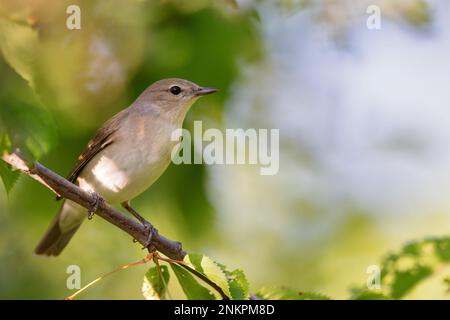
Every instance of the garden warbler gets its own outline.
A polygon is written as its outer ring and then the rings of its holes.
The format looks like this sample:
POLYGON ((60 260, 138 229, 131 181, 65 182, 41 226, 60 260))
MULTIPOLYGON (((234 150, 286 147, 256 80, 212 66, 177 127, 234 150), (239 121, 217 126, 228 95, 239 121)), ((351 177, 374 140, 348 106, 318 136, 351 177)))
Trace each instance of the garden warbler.
MULTIPOLYGON (((84 190, 98 193, 103 199, 111 204, 120 204, 145 225, 145 219, 130 207, 129 201, 139 195, 153 184, 167 168, 171 160, 171 153, 178 141, 172 141, 171 137, 174 130, 181 128, 186 114, 193 103, 200 97, 218 91, 213 88, 204 88, 186 80, 173 78, 158 81, 150 86, 127 108, 115 115, 100 128, 79 157, 75 166, 67 178, 84 190)), ((41 241, 35 249, 36 254, 55 256, 59 255, 87 216, 87 210, 74 202, 69 200, 65 200, 58 214, 41 241)))

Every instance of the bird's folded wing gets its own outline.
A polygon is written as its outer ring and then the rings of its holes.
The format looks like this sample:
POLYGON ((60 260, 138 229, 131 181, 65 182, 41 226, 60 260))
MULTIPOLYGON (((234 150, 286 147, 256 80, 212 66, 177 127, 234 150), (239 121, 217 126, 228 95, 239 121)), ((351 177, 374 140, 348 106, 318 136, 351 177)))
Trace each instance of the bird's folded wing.
MULTIPOLYGON (((77 162, 67 177, 67 179, 73 183, 75 183, 78 177, 84 168, 95 155, 96 155, 114 142, 114 134, 119 128, 121 123, 128 113, 128 109, 125 109, 106 122, 97 132, 93 139, 90 140, 87 146, 78 158, 77 162)), ((57 200, 62 199, 58 195, 57 200)))

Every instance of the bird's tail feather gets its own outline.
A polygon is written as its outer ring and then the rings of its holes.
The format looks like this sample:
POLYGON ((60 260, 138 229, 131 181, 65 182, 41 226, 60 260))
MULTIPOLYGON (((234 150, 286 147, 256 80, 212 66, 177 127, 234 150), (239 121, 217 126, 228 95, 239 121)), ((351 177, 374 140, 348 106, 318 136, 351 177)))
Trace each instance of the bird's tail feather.
POLYGON ((35 249, 35 253, 39 255, 58 256, 69 242, 84 220, 87 215, 86 213, 86 209, 78 205, 71 201, 67 200, 63 204, 60 211, 35 249))

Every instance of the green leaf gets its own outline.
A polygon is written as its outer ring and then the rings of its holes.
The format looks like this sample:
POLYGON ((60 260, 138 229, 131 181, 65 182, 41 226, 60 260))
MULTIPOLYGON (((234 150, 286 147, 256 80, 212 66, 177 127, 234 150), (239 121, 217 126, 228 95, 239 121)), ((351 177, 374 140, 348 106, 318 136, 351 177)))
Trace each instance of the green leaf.
POLYGON ((165 299, 165 295, 167 290, 167 283, 168 285, 170 275, 169 274, 168 267, 165 265, 161 265, 159 270, 156 266, 149 269, 145 275, 143 284, 142 289, 143 296, 148 300, 160 300, 165 299))
POLYGON ((248 299, 249 295, 249 287, 248 282, 243 271, 238 269, 229 272, 224 265, 214 261, 208 257, 201 254, 197 254, 193 253, 186 256, 184 260, 186 264, 193 268, 200 273, 219 286, 230 299, 237 300, 241 300, 248 299))
POLYGON ((421 252, 421 244, 418 242, 412 242, 406 244, 401 251, 402 251, 402 254, 414 256, 419 256, 421 252))
POLYGON ((218 264, 208 257, 201 254, 197 254, 193 253, 188 255, 183 259, 185 263, 204 275, 210 280, 220 287, 227 296, 231 297, 230 289, 229 287, 227 278, 221 268, 218 264))
POLYGON ((12 150, 12 145, 11 140, 9 136, 4 129, 5 127, 1 122, 1 117, 0 120, 0 155, 2 155, 6 152, 11 152, 12 150))
POLYGON ((48 152, 56 143, 56 131, 54 122, 49 112, 42 104, 39 98, 31 88, 15 73, 4 65, 0 64, 0 68, 1 72, 10 72, 7 76, 8 81, 2 83, 2 89, 0 92, 0 139, 3 141, 8 140, 7 143, 3 142, 0 144, 1 152, 7 150, 19 148, 30 160, 38 159, 48 152))
POLYGON ((173 270, 188 300, 214 300, 215 296, 206 288, 199 284, 195 278, 186 270, 176 264, 171 263, 172 270, 173 270))
POLYGON ((300 292, 291 288, 282 286, 280 287, 266 287, 259 290, 256 294, 256 296, 261 298, 265 300, 331 300, 328 296, 321 294, 310 292, 300 292))
POLYGON ((435 239, 434 241, 435 246, 435 252, 438 259, 442 261, 447 263, 450 262, 450 238, 443 238, 439 239, 435 239))
POLYGON ((231 295, 231 299, 236 300, 247 300, 249 297, 249 286, 248 281, 243 271, 239 269, 229 272, 224 265, 217 263, 224 273, 227 279, 230 290, 231 295))
MULTIPOLYGON (((16 148, 20 149, 29 159, 38 159, 50 150, 56 144, 56 132, 54 124, 47 110, 43 107, 38 98, 30 87, 15 73, 5 65, 0 64, 0 70, 9 72, 8 81, 0 84, 2 88, 0 92, 0 155, 9 152, 16 148)), ((14 172, 4 163, 0 160, 0 177, 5 187, 6 192, 9 193, 13 187, 19 176, 19 172, 14 172)))
POLYGON ((10 192, 14 185, 17 181, 20 175, 19 171, 12 171, 9 167, 4 161, 0 160, 0 176, 6 190, 7 194, 10 192))
POLYGON ((395 271, 394 280, 391 286, 391 295, 394 299, 398 299, 404 296, 408 293, 420 282, 431 275, 433 272, 430 267, 417 265, 409 270, 403 271, 395 271))
POLYGON ((234 300, 247 300, 249 297, 249 285, 245 275, 243 271, 239 269, 237 269, 231 272, 225 272, 228 282, 230 288, 231 298, 234 300))
MULTIPOLYGON (((0 160, 0 177, 2 181, 5 188, 7 194, 8 194, 18 179, 21 174, 17 171, 13 171, 4 161, 0 160)), ((11 152, 11 142, 7 133, 2 131, 3 126, 0 121, 0 156, 7 152, 11 152)))
POLYGON ((33 73, 34 59, 36 52, 38 41, 38 36, 37 31, 26 25, 16 23, 0 17, 0 49, 5 59, 10 66, 33 87, 33 73))

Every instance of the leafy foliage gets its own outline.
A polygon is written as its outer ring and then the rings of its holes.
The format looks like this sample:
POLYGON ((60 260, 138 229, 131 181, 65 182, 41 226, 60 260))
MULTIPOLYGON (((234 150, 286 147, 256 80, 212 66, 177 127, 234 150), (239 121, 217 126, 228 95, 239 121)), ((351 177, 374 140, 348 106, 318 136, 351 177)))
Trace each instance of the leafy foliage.
POLYGON ((450 252, 450 238, 435 238, 409 243, 402 248, 399 253, 389 254, 383 261, 381 265, 382 271, 381 277, 382 287, 385 283, 389 287, 387 295, 395 299, 399 299, 403 297, 422 281, 431 276, 438 267, 444 263, 448 263, 448 259, 450 252))
MULTIPOLYGON (((351 300, 375 300, 398 299, 404 298, 409 293, 420 283, 436 273, 439 268, 450 261, 450 237, 427 239, 408 243, 397 253, 388 254, 382 261, 380 266, 381 274, 381 289, 372 290, 365 287, 353 288, 351 300)), ((196 253, 187 255, 184 260, 185 265, 194 269, 217 285, 232 299, 250 299, 248 280, 243 271, 239 269, 231 271, 227 270, 226 266, 216 262, 204 255, 196 253)), ((303 292, 286 286, 263 287, 254 295, 258 298, 266 300, 330 300, 328 296, 313 292, 303 292)), ((195 300, 208 300, 216 298, 211 291, 202 285, 198 281, 189 271, 174 263, 170 263, 173 270, 187 298, 195 300)), ((152 287, 159 288, 155 292, 163 292, 162 283, 157 281, 155 272, 152 287)), ((444 277, 443 282, 448 285, 448 277, 444 277)))
POLYGON ((450 237, 444 237, 442 238, 432 238, 408 243, 397 253, 390 253, 383 259, 380 266, 381 272, 381 289, 370 291, 364 288, 354 289, 352 299, 402 299, 421 283, 432 276, 445 264, 449 264, 450 252, 450 237))
MULTIPOLYGON (((243 271, 238 269, 230 271, 222 264, 217 263, 205 255, 194 253, 186 256, 183 262, 187 268, 184 268, 175 262, 170 262, 171 267, 179 282, 186 296, 190 300, 209 300, 217 298, 209 289, 200 284, 198 280, 203 281, 200 277, 197 280, 193 275, 199 276, 194 273, 189 273, 189 267, 202 275, 222 289, 225 294, 231 299, 236 300, 243 300, 249 298, 249 284, 243 271)), ((143 292, 146 298, 155 296, 155 292, 164 292, 160 287, 162 283, 156 279, 156 274, 153 267, 147 274, 144 280, 143 288, 147 288, 143 292), (152 289, 149 294, 149 288, 156 288, 158 289, 152 289)))

